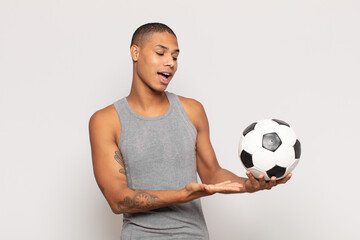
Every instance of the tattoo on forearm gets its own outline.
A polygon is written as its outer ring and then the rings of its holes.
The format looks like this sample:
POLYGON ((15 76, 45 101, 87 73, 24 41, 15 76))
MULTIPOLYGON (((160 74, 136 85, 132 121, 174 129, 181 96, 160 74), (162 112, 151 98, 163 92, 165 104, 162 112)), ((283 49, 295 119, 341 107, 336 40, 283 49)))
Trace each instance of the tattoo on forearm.
POLYGON ((168 204, 167 202, 160 199, 155 195, 147 192, 142 191, 137 193, 131 198, 128 196, 125 197, 123 201, 119 202, 118 205, 119 210, 124 211, 130 210, 133 209, 150 210, 155 208, 162 207, 168 204))
POLYGON ((127 174, 126 173, 124 162, 121 154, 120 151, 115 151, 114 158, 120 165, 122 167, 119 169, 119 173, 123 174, 127 174))

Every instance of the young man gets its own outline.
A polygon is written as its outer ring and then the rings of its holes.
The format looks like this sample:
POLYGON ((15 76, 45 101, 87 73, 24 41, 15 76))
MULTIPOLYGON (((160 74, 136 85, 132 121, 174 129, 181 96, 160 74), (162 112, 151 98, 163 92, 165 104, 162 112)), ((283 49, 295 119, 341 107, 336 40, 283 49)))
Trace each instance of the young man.
POLYGON ((208 234, 199 198, 217 193, 241 193, 269 189, 276 185, 287 182, 292 174, 277 182, 274 177, 267 183, 262 176, 258 181, 249 172, 246 173, 248 178, 242 178, 220 167, 217 160, 209 138, 209 126, 205 112, 201 104, 195 100, 178 96, 165 90, 176 72, 179 50, 176 36, 170 28, 161 23, 150 23, 139 27, 134 33, 130 47, 133 64, 133 78, 130 94, 111 105, 94 113, 89 122, 89 126, 94 172, 98 184, 113 212, 117 214, 124 213, 121 239, 209 239, 208 234), (197 173, 203 183, 197 183, 197 173))

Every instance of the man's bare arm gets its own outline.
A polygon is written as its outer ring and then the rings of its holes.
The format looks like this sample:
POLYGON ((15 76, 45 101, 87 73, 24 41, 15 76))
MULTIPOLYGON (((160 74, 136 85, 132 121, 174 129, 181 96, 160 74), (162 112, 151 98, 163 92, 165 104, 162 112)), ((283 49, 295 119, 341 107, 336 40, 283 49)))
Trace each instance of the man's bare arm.
POLYGON ((210 140, 208 120, 203 106, 198 102, 194 100, 180 97, 183 106, 191 121, 197 130, 197 143, 196 147, 197 169, 202 182, 208 184, 229 180, 232 182, 237 182, 242 185, 241 192, 253 192, 265 189, 270 189, 275 186, 286 182, 291 178, 291 173, 283 179, 277 181, 274 176, 268 183, 262 176, 258 181, 249 171, 245 172, 248 178, 240 177, 228 170, 221 168, 218 162, 210 140))
POLYGON ((104 195, 114 213, 137 212, 145 211, 163 207, 175 204, 187 202, 197 198, 210 195, 217 192, 240 191, 239 184, 235 183, 226 182, 218 184, 208 184, 189 183, 182 189, 158 191, 154 190, 134 189, 129 188, 127 183, 126 170, 123 159, 117 144, 117 137, 116 132, 120 133, 121 129, 120 122, 114 107, 112 105, 95 113, 91 118, 89 124, 90 141, 91 145, 93 165, 95 177, 100 189, 104 195))

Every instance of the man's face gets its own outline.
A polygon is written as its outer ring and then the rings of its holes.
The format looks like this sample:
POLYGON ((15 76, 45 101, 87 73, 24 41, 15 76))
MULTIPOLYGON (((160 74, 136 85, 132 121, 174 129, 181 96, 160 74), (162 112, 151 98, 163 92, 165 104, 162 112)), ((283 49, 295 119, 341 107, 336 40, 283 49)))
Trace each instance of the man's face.
POLYGON ((138 48, 138 56, 136 60, 136 69, 134 77, 139 79, 143 83, 150 88, 155 91, 164 91, 174 75, 177 69, 177 58, 179 54, 179 50, 176 37, 169 33, 165 32, 161 33, 155 33, 149 34, 145 40, 143 46, 138 48))

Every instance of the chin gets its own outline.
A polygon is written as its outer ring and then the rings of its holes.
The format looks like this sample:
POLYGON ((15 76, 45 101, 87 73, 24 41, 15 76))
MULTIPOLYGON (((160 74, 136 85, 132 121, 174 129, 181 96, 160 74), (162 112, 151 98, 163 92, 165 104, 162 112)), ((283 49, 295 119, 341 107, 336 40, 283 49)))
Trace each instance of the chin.
POLYGON ((161 82, 159 84, 158 82, 155 86, 155 83, 153 86, 154 91, 163 92, 166 90, 170 83, 171 82, 166 83, 166 84, 161 82))
POLYGON ((166 91, 167 87, 168 86, 163 86, 162 88, 158 88, 157 91, 158 92, 164 93, 162 92, 166 91))
POLYGON ((163 85, 159 86, 150 87, 152 91, 158 93, 162 93, 167 89, 168 85, 165 85, 161 84, 163 85))

